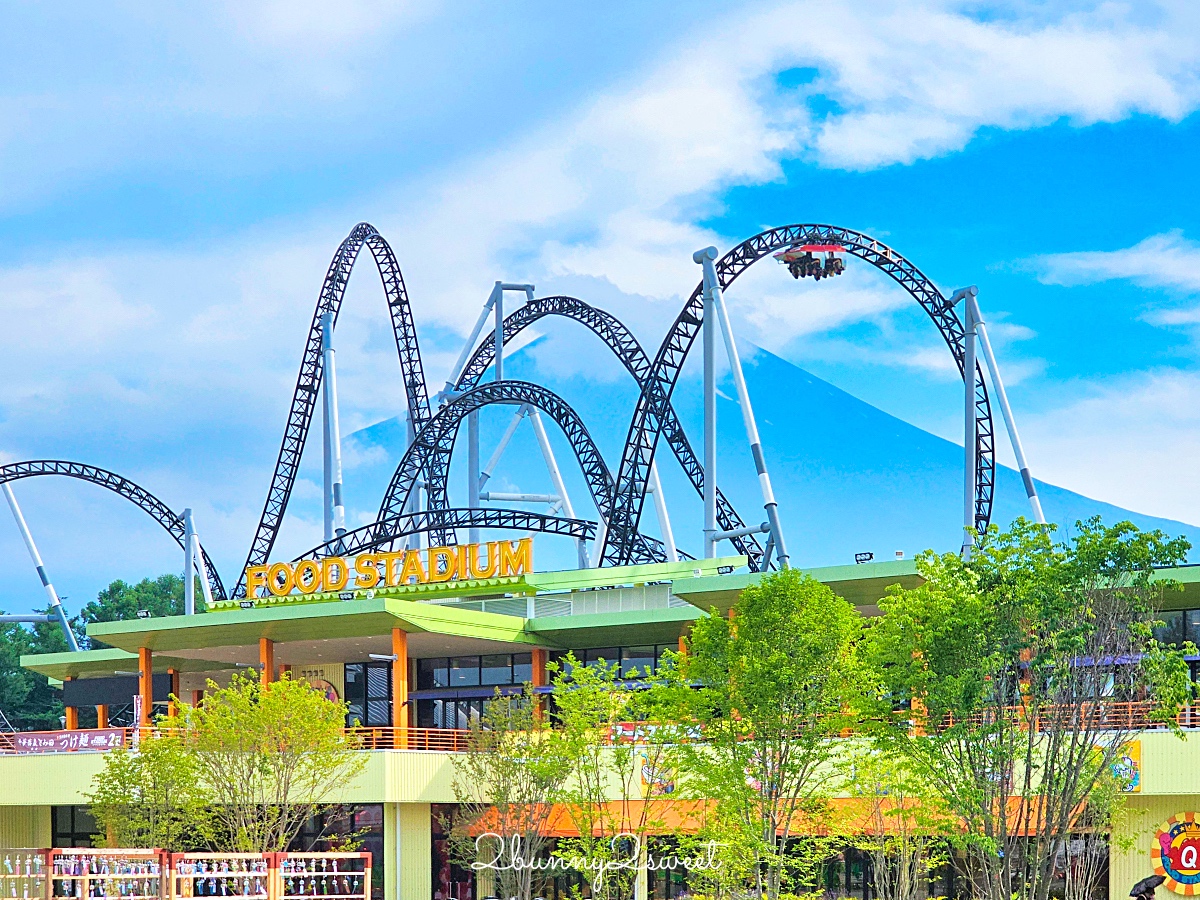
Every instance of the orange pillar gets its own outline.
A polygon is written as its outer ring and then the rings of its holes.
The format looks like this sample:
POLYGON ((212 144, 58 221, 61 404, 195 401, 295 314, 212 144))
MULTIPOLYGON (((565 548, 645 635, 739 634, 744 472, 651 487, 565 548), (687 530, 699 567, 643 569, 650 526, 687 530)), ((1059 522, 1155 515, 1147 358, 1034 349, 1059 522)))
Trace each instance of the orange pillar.
MULTIPOLYGON (((65 728, 68 730, 74 730, 78 729, 78 712, 76 707, 68 706, 65 709, 65 728)), ((70 677, 65 677, 64 682, 74 680, 70 677)))
POLYGON ((203 689, 196 689, 192 691, 192 696, 191 705, 194 707, 198 707, 201 703, 203 696, 203 689))
POLYGON ((97 727, 102 729, 108 727, 108 705, 106 704, 96 705, 97 719, 97 727))
MULTIPOLYGON (((534 647, 531 652, 532 682, 533 688, 545 687, 548 683, 547 665, 548 661, 548 650, 534 647)), ((537 695, 538 699, 535 708, 535 713, 539 719, 544 713, 547 707, 546 695, 537 695)))
POLYGON ((392 628, 392 652, 395 657, 392 663, 392 719, 393 727, 401 730, 397 732, 396 744, 397 748, 408 749, 408 731, 410 724, 408 700, 409 696, 409 665, 407 639, 407 634, 402 628, 392 628))
POLYGON ((179 691, 179 671, 173 668, 168 668, 169 684, 170 684, 168 700, 167 715, 170 718, 176 716, 177 712, 176 700, 178 699, 179 691))
POLYGON ((261 683, 264 687, 275 680, 274 645, 274 641, 267 638, 260 638, 259 643, 259 652, 261 668, 261 683))
POLYGON ((139 726, 148 726, 151 722, 153 699, 153 662, 151 649, 143 646, 139 651, 139 692, 142 707, 139 726))

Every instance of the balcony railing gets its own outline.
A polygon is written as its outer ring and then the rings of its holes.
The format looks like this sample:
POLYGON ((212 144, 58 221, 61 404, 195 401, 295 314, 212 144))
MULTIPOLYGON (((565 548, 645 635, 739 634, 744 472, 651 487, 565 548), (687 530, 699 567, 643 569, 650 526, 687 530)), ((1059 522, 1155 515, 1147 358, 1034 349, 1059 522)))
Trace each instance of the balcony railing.
MULTIPOLYGON (((1092 731, 1135 731, 1164 729, 1167 725, 1151 720, 1153 705, 1148 701, 1099 703, 1093 706, 1043 709, 1038 716, 1031 717, 1026 710, 1015 708, 1007 711, 1017 720, 1032 723, 1035 728, 1071 726, 1069 719, 1086 718, 1085 727, 1092 731)), ((0 733, 0 755, 76 752, 100 752, 120 746, 132 746, 136 728, 109 728, 88 730, 0 733)), ((454 753, 467 752, 471 731, 463 729, 359 727, 344 729, 347 736, 363 750, 408 750, 454 753)), ((604 736, 605 742, 637 742, 639 730, 645 726, 628 723, 612 730, 604 736)), ((1183 729, 1200 729, 1200 702, 1184 706, 1177 718, 1177 724, 1183 729)))
MULTIPOLYGON (((0 733, 0 755, 34 755, 42 753, 81 752, 100 752, 123 746, 132 746, 136 728, 108 728, 64 731, 0 733)), ((346 735, 363 750, 396 750, 400 749, 448 752, 462 752, 466 750, 470 732, 466 730, 380 727, 345 728, 346 735)))

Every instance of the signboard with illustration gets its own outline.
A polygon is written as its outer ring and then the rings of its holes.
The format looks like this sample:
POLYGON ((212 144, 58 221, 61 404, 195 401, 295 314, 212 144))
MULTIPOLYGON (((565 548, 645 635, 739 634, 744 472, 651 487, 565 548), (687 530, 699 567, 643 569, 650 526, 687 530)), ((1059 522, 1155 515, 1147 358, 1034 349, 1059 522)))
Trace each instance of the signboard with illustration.
POLYGON ((1122 791, 1130 793, 1140 793, 1142 788, 1141 780, 1142 772, 1142 747, 1140 739, 1128 742, 1112 764, 1112 774, 1123 783, 1122 791))
POLYGON ((120 728, 99 729, 73 730, 53 732, 34 732, 16 733, 11 736, 14 748, 19 753, 54 753, 81 750, 107 750, 125 746, 125 730, 120 728))
POLYGON ((1175 893, 1191 896, 1200 893, 1200 825, 1197 821, 1198 813, 1188 812, 1173 816, 1157 830, 1155 844, 1151 850, 1151 858, 1155 872, 1165 878, 1164 886, 1175 893))

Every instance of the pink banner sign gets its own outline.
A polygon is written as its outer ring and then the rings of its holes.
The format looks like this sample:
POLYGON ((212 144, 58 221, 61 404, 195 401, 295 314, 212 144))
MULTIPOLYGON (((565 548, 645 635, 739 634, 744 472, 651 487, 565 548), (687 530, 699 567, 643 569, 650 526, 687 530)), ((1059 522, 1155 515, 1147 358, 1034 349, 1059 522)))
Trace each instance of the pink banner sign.
POLYGON ((107 750, 125 746, 125 730, 120 728, 73 730, 51 732, 36 732, 16 733, 11 736, 17 753, 47 753, 83 750, 107 750))

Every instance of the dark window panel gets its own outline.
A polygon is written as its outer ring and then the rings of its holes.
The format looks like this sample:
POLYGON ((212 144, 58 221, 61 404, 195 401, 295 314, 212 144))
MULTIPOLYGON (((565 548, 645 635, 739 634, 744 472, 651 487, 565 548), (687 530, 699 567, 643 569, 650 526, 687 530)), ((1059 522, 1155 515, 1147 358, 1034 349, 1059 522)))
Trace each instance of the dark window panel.
POLYGON ((480 658, 480 676, 482 685, 504 685, 513 683, 512 658, 507 654, 499 654, 497 655, 485 655, 480 658))
POLYGON ((512 665, 513 683, 517 684, 521 684, 532 681, 532 654, 526 653, 512 655, 512 665))
POLYGON ((450 687, 479 686, 479 657, 459 657, 450 659, 450 687))
POLYGON ((621 676, 627 678, 640 678, 645 677, 648 671, 652 672, 655 666, 655 649, 653 645, 621 648, 621 676))
POLYGON ((1157 617, 1164 623, 1154 628, 1154 637, 1161 643, 1167 645, 1173 644, 1179 646, 1184 642, 1184 613, 1180 611, 1160 612, 1157 617))
POLYGON ((609 648, 590 649, 586 651, 587 655, 587 665, 597 665, 602 662, 609 666, 620 661, 620 648, 611 647, 609 648))
POLYGON ((388 699, 390 695, 390 663, 374 663, 368 665, 367 670, 366 697, 371 700, 388 699))

